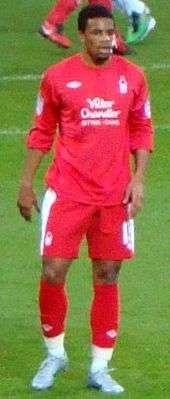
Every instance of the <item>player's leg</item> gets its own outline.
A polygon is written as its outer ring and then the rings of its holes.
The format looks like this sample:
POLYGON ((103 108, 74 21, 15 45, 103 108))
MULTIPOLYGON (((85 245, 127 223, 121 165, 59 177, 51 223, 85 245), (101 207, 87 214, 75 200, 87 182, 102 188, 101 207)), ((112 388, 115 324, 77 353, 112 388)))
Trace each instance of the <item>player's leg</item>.
POLYGON ((133 240, 133 228, 127 218, 127 208, 120 206, 102 209, 95 217, 87 235, 89 247, 89 254, 92 259, 93 267, 93 279, 94 295, 91 308, 92 351, 92 361, 89 373, 88 382, 89 386, 97 388, 104 392, 115 394, 123 392, 124 388, 113 379, 109 373, 108 364, 111 359, 117 341, 120 318, 120 302, 118 278, 122 260, 132 256, 133 252, 132 248, 133 240))
POLYGON ((46 17, 46 18, 39 30, 39 33, 43 36, 47 38, 57 44, 65 48, 66 48, 70 47, 71 43, 70 39, 63 35, 64 25, 64 24, 69 16, 78 6, 80 2, 80 0, 59 0, 53 7, 50 11, 46 17))
POLYGON ((118 334, 120 313, 119 310, 120 306, 118 276, 121 265, 121 261, 110 261, 97 259, 93 259, 93 275, 94 297, 92 302, 91 311, 92 348, 92 360, 88 378, 88 385, 91 387, 97 388, 104 392, 115 394, 118 394, 124 391, 123 387, 114 380, 109 373, 108 365, 112 357, 118 334))
POLYGON ((31 384, 33 389, 44 390, 53 385, 55 375, 61 370, 65 369, 68 363, 64 345, 65 325, 68 307, 68 299, 65 286, 66 284, 66 278, 68 271, 73 259, 77 257, 81 240, 86 231, 86 225, 88 221, 90 209, 87 209, 74 202, 63 201, 59 200, 56 193, 52 190, 48 189, 44 197, 41 214, 42 214, 42 228, 41 243, 42 265, 42 276, 40 282, 39 298, 40 316, 44 342, 47 349, 47 356, 40 366, 31 384))
MULTIPOLYGON (((56 194, 53 190, 48 189, 43 200, 41 214, 42 221, 41 242, 42 268, 42 276, 40 281, 39 298, 39 306, 43 340, 47 349, 47 357, 42 363, 31 383, 33 389, 42 390, 49 388, 53 384, 55 374, 67 366, 67 358, 64 347, 65 323, 68 306, 68 300, 65 287, 66 280, 66 276, 72 260, 76 255, 77 249, 68 247, 68 238, 66 233, 67 229, 64 209, 56 194)), ((70 216, 67 215, 68 221, 70 216)))
POLYGON ((40 281, 39 298, 39 304, 42 333, 43 338, 47 351, 47 355, 45 359, 41 364, 31 383, 32 388, 38 390, 43 390, 53 386, 55 375, 61 371, 67 369, 68 361, 64 346, 65 328, 65 324, 68 307, 68 300, 65 287, 66 281, 66 276, 71 263, 71 259, 61 259, 44 256, 43 259, 43 263, 42 276, 40 281))
POLYGON ((143 1, 139 0, 115 0, 115 5, 128 17, 130 25, 127 34, 127 43, 132 44, 133 44, 137 43, 141 41, 155 28, 156 24, 156 20, 152 17, 149 9, 143 1))

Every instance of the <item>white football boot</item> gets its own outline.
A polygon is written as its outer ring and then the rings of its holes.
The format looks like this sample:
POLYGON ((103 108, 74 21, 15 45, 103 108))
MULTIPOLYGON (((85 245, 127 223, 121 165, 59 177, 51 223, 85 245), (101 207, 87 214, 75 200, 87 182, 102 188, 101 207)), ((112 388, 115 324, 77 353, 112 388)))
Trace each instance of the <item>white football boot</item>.
POLYGON ((104 369, 103 369, 94 373, 90 372, 89 371, 88 380, 88 387, 91 388, 95 388, 101 391, 101 392, 109 394, 115 396, 120 394, 124 392, 124 388, 120 385, 113 379, 112 378, 109 373, 110 371, 112 371, 107 368, 106 368, 104 369))
POLYGON ((53 385, 55 376, 62 370, 67 370, 68 368, 68 359, 66 353, 65 353, 63 357, 57 357, 50 355, 48 355, 44 361, 41 364, 38 370, 31 383, 31 387, 36 390, 44 390, 49 388, 53 385))
POLYGON ((149 33, 155 30, 156 26, 156 21, 154 17, 150 16, 149 16, 147 29, 146 30, 144 34, 143 35, 140 40, 142 41, 143 40, 147 37, 149 33))

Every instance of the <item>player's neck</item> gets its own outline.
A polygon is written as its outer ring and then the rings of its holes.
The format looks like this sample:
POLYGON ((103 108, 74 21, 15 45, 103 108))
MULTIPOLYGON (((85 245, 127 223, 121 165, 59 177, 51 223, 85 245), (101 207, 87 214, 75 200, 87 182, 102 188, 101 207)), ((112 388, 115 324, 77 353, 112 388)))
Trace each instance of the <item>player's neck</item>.
POLYGON ((108 66, 111 62, 112 58, 112 55, 110 55, 110 57, 105 60, 99 59, 94 60, 90 55, 90 54, 85 51, 84 50, 81 54, 82 60, 88 65, 95 68, 97 67, 101 68, 100 67, 108 66))

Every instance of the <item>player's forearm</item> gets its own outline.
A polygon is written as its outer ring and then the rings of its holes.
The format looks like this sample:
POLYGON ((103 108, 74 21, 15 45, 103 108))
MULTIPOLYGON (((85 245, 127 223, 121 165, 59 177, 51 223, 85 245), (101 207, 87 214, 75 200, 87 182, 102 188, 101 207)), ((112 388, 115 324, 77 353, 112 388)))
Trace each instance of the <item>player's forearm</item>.
POLYGON ((150 152, 146 150, 142 149, 138 149, 140 150, 135 150, 133 154, 135 163, 135 168, 134 172, 135 176, 141 178, 139 179, 143 180, 147 169, 148 164, 150 157, 150 152))
POLYGON ((21 180, 21 185, 27 187, 31 187, 33 184, 34 178, 35 176, 42 159, 43 158, 45 154, 41 151, 36 149, 28 149, 23 170, 21 180))

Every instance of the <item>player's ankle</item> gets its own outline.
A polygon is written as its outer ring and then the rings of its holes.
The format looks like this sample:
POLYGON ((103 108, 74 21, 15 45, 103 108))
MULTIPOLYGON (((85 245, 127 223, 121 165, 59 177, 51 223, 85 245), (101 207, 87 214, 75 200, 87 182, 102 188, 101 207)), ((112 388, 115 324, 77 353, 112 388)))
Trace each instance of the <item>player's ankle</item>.
POLYGON ((47 348, 48 354, 57 357, 64 357, 65 352, 64 345, 64 333, 63 333, 59 335, 54 337, 45 337, 44 335, 44 340, 46 348, 47 348))

